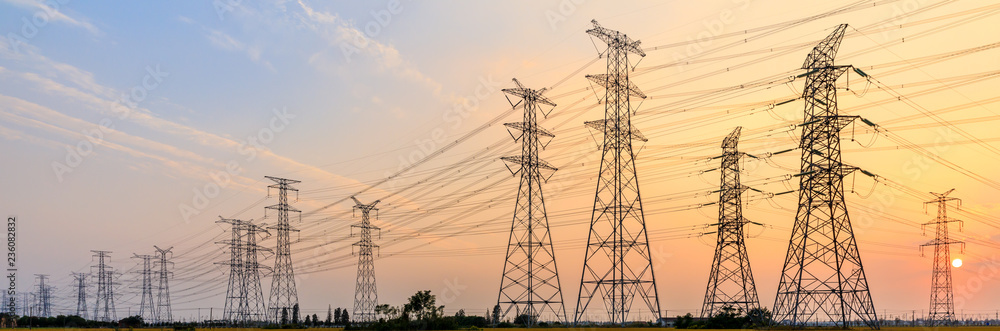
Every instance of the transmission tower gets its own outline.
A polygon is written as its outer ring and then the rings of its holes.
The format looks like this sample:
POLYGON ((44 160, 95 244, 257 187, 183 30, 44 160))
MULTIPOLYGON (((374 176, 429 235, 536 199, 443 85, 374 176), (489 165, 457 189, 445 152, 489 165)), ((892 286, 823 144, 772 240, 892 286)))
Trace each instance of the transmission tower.
POLYGON ((623 33, 601 27, 596 21, 592 21, 594 27, 586 32, 606 43, 607 74, 587 75, 588 79, 606 88, 604 120, 587 122, 586 125, 604 133, 602 157, 598 179, 578 300, 574 320, 575 324, 581 322, 595 297, 603 301, 611 322, 623 325, 628 319, 634 298, 638 296, 656 321, 661 315, 651 255, 642 206, 632 140, 646 141, 645 137, 631 125, 631 117, 633 110, 630 104, 630 97, 643 98, 647 97, 629 79, 629 52, 645 57, 639 41, 634 41, 623 33))
POLYGON ((231 225, 231 240, 218 242, 230 246, 230 261, 218 263, 230 266, 230 274, 223 314, 223 319, 234 325, 241 326, 246 326, 263 321, 266 317, 259 270, 267 268, 258 262, 259 251, 269 251, 257 244, 257 237, 262 233, 270 234, 263 226, 254 224, 250 221, 245 221, 233 219, 225 219, 220 217, 219 223, 226 223, 231 225))
POLYGON ((255 322, 261 322, 266 321, 266 304, 263 294, 260 276, 260 269, 271 270, 268 267, 258 262, 258 256, 271 250, 257 244, 258 238, 265 239, 270 236, 270 232, 266 229, 266 223, 256 224, 251 220, 244 223, 246 227, 244 269, 246 296, 245 310, 248 321, 255 322))
POLYGON ((97 286, 95 309, 93 318, 98 321, 109 322, 117 321, 114 303, 114 293, 113 288, 114 284, 113 275, 113 268, 106 265, 106 260, 110 259, 110 251, 102 251, 94 250, 95 255, 98 259, 98 265, 96 266, 97 286))
POLYGON ((277 224, 269 228, 276 231, 277 243, 275 251, 275 260, 268 308, 271 322, 276 322, 280 319, 281 311, 286 309, 290 312, 298 302, 290 248, 290 232, 299 231, 290 225, 289 218, 289 212, 301 213, 300 211, 290 206, 288 199, 288 191, 299 192, 290 185, 301 182, 296 180, 265 176, 276 183, 268 186, 269 192, 272 188, 278 190, 278 204, 265 207, 277 211, 277 224))
POLYGON ((152 267, 154 256, 150 255, 142 255, 134 254, 133 258, 141 260, 142 265, 142 269, 135 272, 141 276, 141 284, 140 288, 141 292, 141 298, 139 314, 145 321, 154 321, 156 315, 152 286, 152 276, 153 274, 152 267))
POLYGON ((537 112, 547 116, 540 105, 555 107, 554 103, 542 95, 546 89, 536 90, 524 87, 518 80, 514 79, 517 88, 502 89, 505 93, 522 99, 516 103, 507 98, 512 107, 524 106, 523 121, 504 124, 515 141, 520 140, 522 147, 521 155, 500 158, 507 163, 519 164, 520 168, 516 171, 509 169, 515 175, 520 174, 520 181, 497 304, 503 307, 502 319, 512 313, 529 316, 528 325, 536 324, 541 316, 546 316, 551 320, 566 321, 565 307, 555 259, 541 184, 545 178, 541 173, 541 169, 552 172, 558 170, 539 157, 539 150, 545 147, 538 138, 542 136, 552 139, 554 135, 549 131, 537 125, 537 112), (521 132, 516 137, 511 130, 521 132))
POLYGON ((172 312, 170 300, 168 279, 171 273, 168 270, 168 265, 173 263, 167 260, 167 254, 171 254, 172 247, 166 249, 162 249, 154 245, 158 258, 156 263, 159 268, 158 275, 157 297, 155 323, 167 323, 172 322, 172 312))
POLYGON ((808 70, 803 95, 805 102, 804 120, 799 148, 802 154, 798 210, 777 292, 773 313, 776 322, 797 327, 833 323, 838 327, 846 328, 856 322, 878 330, 879 325, 845 203, 843 184, 843 178, 858 168, 842 164, 839 131, 858 117, 838 115, 836 92, 836 79, 851 67, 834 65, 834 58, 848 25, 843 24, 813 49, 801 68, 808 70))
POLYGON ((86 292, 86 279, 89 275, 85 273, 78 273, 74 272, 71 274, 74 278, 77 290, 77 305, 75 315, 82 318, 87 319, 86 292))
POLYGON ((947 325, 955 322, 954 299, 951 268, 950 245, 955 244, 960 244, 964 246, 964 242, 949 239, 949 223, 958 222, 961 230, 962 221, 947 217, 947 204, 951 201, 957 202, 957 207, 961 207, 961 199, 947 196, 955 189, 943 193, 930 193, 938 197, 933 200, 924 203, 925 207, 929 204, 937 204, 938 209, 937 216, 934 221, 923 224, 924 228, 928 225, 935 225, 936 229, 935 239, 920 246, 922 254, 924 246, 934 246, 934 255, 929 316, 927 321, 932 325, 947 325))
POLYGON ((748 187, 741 184, 739 161, 743 154, 737 148, 742 126, 737 128, 724 139, 722 145, 723 153, 721 157, 721 182, 719 202, 719 221, 717 225, 717 243, 702 310, 701 317, 706 318, 712 317, 722 308, 727 306, 737 308, 746 314, 752 309, 759 308, 759 302, 745 244, 744 228, 749 223, 742 215, 741 195, 748 187))
POLYGON ((360 229, 360 240, 352 245, 358 246, 358 253, 359 257, 353 315, 355 320, 364 323, 375 322, 375 310, 378 302, 374 264, 373 249, 379 247, 372 242, 371 230, 380 230, 380 228, 371 224, 370 219, 370 211, 376 211, 376 219, 378 209, 374 206, 380 202, 378 200, 370 204, 363 204, 353 196, 351 197, 356 204, 353 208, 360 211, 362 215, 360 224, 351 227, 360 229))
POLYGON ((37 305, 36 311, 40 317, 51 317, 51 287, 46 284, 46 280, 48 279, 48 275, 44 274, 35 274, 38 284, 36 295, 37 305))

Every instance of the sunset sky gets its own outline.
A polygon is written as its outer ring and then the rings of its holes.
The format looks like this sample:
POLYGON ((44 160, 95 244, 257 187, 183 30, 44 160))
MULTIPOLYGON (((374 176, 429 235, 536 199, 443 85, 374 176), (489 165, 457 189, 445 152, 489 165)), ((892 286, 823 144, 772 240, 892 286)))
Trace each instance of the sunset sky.
MULTIPOLYGON (((518 182, 498 158, 521 152, 502 124, 522 119, 499 90, 513 86, 512 78, 545 92, 558 106, 540 124, 556 134, 541 156, 559 169, 543 188, 567 313, 575 307, 598 171, 600 135, 582 124, 603 117, 603 89, 583 77, 605 72, 604 44, 585 33, 592 19, 641 41, 647 57, 632 56, 632 81, 649 97, 639 104, 632 122, 650 141, 637 144, 637 167, 661 305, 669 316, 700 310, 714 249, 717 205, 697 206, 718 200, 720 141, 737 126, 744 127, 739 149, 759 158, 743 158, 743 183, 756 189, 743 195, 745 217, 760 225, 749 225, 747 244, 761 305, 771 309, 796 210, 796 194, 772 195, 797 189, 800 151, 776 153, 797 147, 802 119, 802 63, 811 48, 843 22, 849 25, 836 63, 854 65, 872 79, 851 71, 838 81, 841 114, 858 115, 879 128, 858 121, 842 130, 843 161, 864 170, 845 178, 846 199, 878 314, 904 318, 928 309, 933 247, 922 255, 919 246, 934 238, 919 225, 934 220, 935 206, 922 203, 951 188, 963 204, 948 213, 965 225, 952 224, 952 237, 967 243, 951 250, 965 265, 953 269, 957 314, 994 316, 1000 308, 1000 165, 998 119, 1000 6, 993 1, 804 1, 782 0, 659 1, 322 1, 66 2, 55 9, 31 0, 1 0, 0 5, 0 137, 4 166, 0 178, 0 212, 17 216, 21 292, 33 286, 33 274, 49 274, 56 289, 55 313, 73 313, 77 299, 70 272, 87 272, 96 263, 90 250, 112 250, 111 264, 120 274, 116 306, 119 319, 139 308, 135 254, 153 254, 153 245, 175 248, 171 293, 175 318, 192 320, 212 306, 220 314, 226 290, 226 247, 217 243, 229 235, 219 216, 274 223, 265 175, 301 180, 296 208, 303 211, 292 251, 302 310, 324 316, 328 306, 353 308, 357 255, 352 255, 352 194, 364 202, 379 200, 378 302, 399 305, 417 290, 431 290, 450 315, 461 309, 479 316, 496 303, 518 182)), ((262 278, 266 297, 271 279, 262 278)))

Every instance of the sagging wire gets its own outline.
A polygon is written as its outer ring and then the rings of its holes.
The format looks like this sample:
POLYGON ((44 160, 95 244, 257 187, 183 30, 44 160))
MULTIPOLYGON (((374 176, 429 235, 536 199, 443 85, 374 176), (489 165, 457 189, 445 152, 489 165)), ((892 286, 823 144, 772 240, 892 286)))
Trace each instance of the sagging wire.
POLYGON ((877 185, 879 176, 875 174, 862 169, 858 169, 861 173, 870 177, 876 182, 872 185, 867 194, 862 194, 855 190, 855 182, 857 173, 852 174, 852 180, 851 193, 854 193, 863 199, 867 199, 871 197, 874 192, 875 188, 877 185))

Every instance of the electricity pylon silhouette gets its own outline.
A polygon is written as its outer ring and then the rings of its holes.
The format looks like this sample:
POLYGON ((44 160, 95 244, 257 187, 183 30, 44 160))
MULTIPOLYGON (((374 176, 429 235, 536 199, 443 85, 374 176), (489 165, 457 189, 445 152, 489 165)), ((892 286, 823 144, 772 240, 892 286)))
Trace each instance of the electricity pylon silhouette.
POLYGON ((152 267, 154 256, 150 255, 144 255, 134 254, 133 258, 141 260, 142 268, 140 271, 136 271, 141 277, 141 300, 139 314, 145 321, 154 321, 156 314, 152 286, 152 276, 153 274, 152 267))
POLYGON ((46 274, 35 274, 36 278, 38 279, 37 300, 37 308, 38 316, 43 317, 51 317, 51 287, 45 283, 48 277, 46 274))
POLYGON ((88 318, 87 312, 86 297, 86 279, 90 274, 74 272, 70 274, 73 276, 77 290, 77 304, 75 314, 77 316, 86 319, 88 318))
POLYGON ((947 196, 955 190, 952 189, 944 193, 938 193, 930 192, 937 198, 924 203, 925 209, 928 204, 938 204, 937 216, 934 221, 926 223, 921 226, 934 225, 936 232, 935 239, 920 246, 922 255, 924 246, 934 246, 934 256, 931 287, 930 306, 928 319, 929 325, 946 325, 955 322, 954 298, 951 269, 950 245, 955 244, 961 244, 964 248, 964 242, 949 239, 949 223, 958 222, 961 230, 962 221, 947 217, 947 204, 951 201, 957 202, 957 208, 961 207, 961 199, 947 196))
POLYGON ((380 200, 365 205, 353 196, 351 198, 355 203, 354 209, 361 211, 361 222, 350 227, 360 229, 360 240, 352 245, 358 247, 358 266, 353 315, 355 320, 362 323, 370 323, 376 320, 375 310, 378 302, 374 263, 373 249, 379 247, 372 242, 371 230, 380 230, 380 228, 371 224, 370 213, 378 210, 375 206, 380 200))
POLYGON ((541 318, 563 322, 567 320, 562 292, 542 190, 542 181, 547 178, 540 173, 542 169, 552 172, 558 170, 539 157, 539 150, 545 147, 539 140, 541 136, 554 138, 551 132, 537 125, 537 113, 548 114, 539 106, 544 105, 555 107, 554 103, 542 95, 546 89, 536 90, 525 87, 515 78, 516 88, 502 89, 504 93, 522 99, 515 103, 507 98, 513 109, 523 105, 524 112, 523 121, 504 124, 515 141, 521 140, 521 155, 500 158, 506 163, 518 164, 520 168, 514 170, 507 166, 514 176, 520 173, 520 180, 507 251, 497 304, 502 307, 502 315, 497 319, 503 319, 511 313, 528 316, 527 325, 534 325, 541 318), (512 130, 520 133, 515 136, 512 130))
POLYGON ((862 262, 848 214, 843 187, 843 178, 858 168, 842 164, 839 131, 858 117, 838 115, 836 91, 836 79, 852 66, 834 65, 834 59, 848 25, 842 24, 810 52, 802 67, 808 70, 803 95, 805 111, 799 148, 802 152, 798 209, 777 291, 773 314, 775 322, 798 327, 832 322, 837 327, 846 328, 857 322, 874 329, 879 329, 879 323, 871 297, 862 262))
POLYGON ((218 243, 230 246, 230 261, 217 263, 230 266, 230 273, 223 315, 223 319, 236 326, 246 326, 262 322, 267 317, 260 279, 259 270, 268 268, 258 262, 259 251, 270 251, 256 243, 260 233, 270 234, 264 226, 255 224, 250 221, 245 221, 233 219, 225 219, 220 216, 218 223, 231 224, 231 239, 218 243))
POLYGON ((701 313, 701 317, 706 318, 714 316, 720 309, 727 306, 737 308, 746 314, 752 309, 759 308, 759 301, 746 249, 744 228, 749 223, 743 216, 742 211, 741 194, 749 188, 741 184, 739 161, 744 154, 738 151, 738 143, 742 127, 738 127, 723 140, 720 171, 721 175, 721 186, 719 192, 719 221, 717 225, 717 244, 701 313))
POLYGON ((114 284, 113 275, 113 268, 106 265, 106 260, 110 258, 110 251, 103 251, 93 250, 93 252, 98 259, 98 265, 91 268, 96 268, 97 285, 94 320, 106 322, 110 322, 117 321, 114 303, 114 293, 113 288, 114 284))
POLYGON ((289 218, 289 212, 301 212, 290 206, 288 199, 288 191, 299 191, 290 186, 301 181, 267 176, 265 177, 277 183, 268 186, 269 193, 271 188, 278 189, 278 204, 266 207, 277 211, 277 224, 269 228, 276 231, 277 246, 274 251, 275 257, 268 309, 269 320, 277 323, 280 319, 282 310, 292 311, 294 306, 298 304, 298 300, 290 248, 291 243, 290 232, 299 231, 290 225, 289 218))
POLYGON ((218 242, 220 244, 228 245, 229 249, 230 257, 228 262, 217 262, 217 264, 229 265, 229 277, 227 287, 226 299, 223 312, 222 319, 232 324, 238 323, 247 320, 242 309, 246 300, 245 278, 244 276, 245 270, 244 265, 245 251, 243 238, 244 226, 242 221, 233 219, 221 219, 215 223, 223 223, 230 224, 231 228, 230 239, 218 242))
POLYGON ((603 301, 611 322, 624 325, 628 318, 635 296, 639 297, 656 321, 661 315, 649 243, 642 206, 632 140, 646 141, 645 137, 632 126, 630 97, 643 98, 647 97, 629 79, 629 53, 645 56, 639 41, 634 41, 623 33, 602 27, 593 20, 594 27, 586 32, 606 43, 607 74, 587 75, 588 79, 606 88, 604 120, 590 121, 585 125, 604 133, 602 155, 578 299, 573 323, 581 322, 595 297, 603 301))
POLYGON ((167 259, 167 254, 171 254, 172 247, 166 249, 162 249, 154 245, 158 258, 156 263, 159 268, 157 275, 158 279, 156 307, 156 314, 154 322, 159 324, 172 322, 172 310, 169 291, 169 277, 171 273, 168 270, 168 265, 173 263, 167 259))

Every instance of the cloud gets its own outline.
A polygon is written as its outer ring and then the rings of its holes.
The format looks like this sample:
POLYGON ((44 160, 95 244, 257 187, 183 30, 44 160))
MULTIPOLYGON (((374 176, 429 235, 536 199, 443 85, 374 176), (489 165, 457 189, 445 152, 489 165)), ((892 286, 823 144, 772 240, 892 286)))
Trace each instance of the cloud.
MULTIPOLYGON (((60 83, 53 78, 29 72, 17 72, 8 68, 0 67, 0 76, 5 80, 17 82, 51 96, 71 99, 75 109, 90 110, 114 119, 117 125, 122 121, 130 121, 154 132, 167 133, 169 137, 157 141, 118 130, 111 130, 106 134, 100 148, 106 148, 123 153, 129 157, 124 160, 139 168, 150 169, 157 166, 172 170, 167 175, 209 181, 211 174, 225 168, 225 162, 179 147, 175 140, 196 142, 199 146, 223 152, 235 152, 242 143, 232 138, 216 134, 158 117, 150 110, 140 107, 135 107, 126 119, 118 121, 112 109, 122 107, 113 96, 120 94, 113 89, 94 83, 85 90, 60 83), (107 91, 108 98, 90 91, 107 91)), ((0 117, 3 123, 12 123, 22 127, 38 130, 76 142, 86 138, 80 130, 98 129, 98 125, 22 99, 0 94, 0 117)), ((364 185, 357 181, 277 154, 266 148, 257 149, 257 157, 279 169, 297 169, 304 177, 331 181, 339 185, 364 185)), ((72 72, 84 77, 93 77, 90 73, 63 63, 58 63, 39 55, 27 57, 22 60, 30 62, 29 67, 50 66, 46 71, 57 72, 72 72)), ((42 139, 32 139, 16 130, 7 129, 0 137, 27 141, 53 147, 52 143, 42 139)), ((244 187, 260 190, 257 179, 238 176, 234 180, 244 187)), ((310 201, 305 203, 316 207, 321 206, 320 202, 310 201)))
POLYGON ((37 47, 27 44, 18 44, 19 52, 15 52, 10 40, 0 34, 0 59, 6 59, 13 60, 39 72, 46 77, 67 81, 77 87, 102 97, 107 98, 113 98, 115 90, 102 86, 96 82, 92 73, 82 70, 70 65, 52 60, 40 53, 37 47))
POLYGON ((25 9, 34 10, 33 16, 27 19, 32 20, 36 17, 40 19, 46 19, 51 21, 64 23, 70 25, 82 28, 96 36, 103 35, 100 30, 85 19, 79 19, 71 17, 60 11, 61 8, 55 7, 50 7, 49 4, 56 4, 59 2, 49 1, 21 0, 2 0, 11 5, 25 9))
POLYGON ((212 45, 218 48, 229 51, 243 52, 255 63, 263 65, 273 72, 276 71, 271 63, 262 59, 260 47, 254 46, 249 46, 237 40, 230 35, 222 31, 203 27, 207 31, 206 38, 210 41, 212 45))
POLYGON ((442 85, 424 74, 411 63, 405 60, 399 51, 392 45, 381 42, 358 29, 353 22, 341 18, 335 14, 316 10, 301 0, 297 0, 298 5, 306 15, 300 17, 302 25, 314 31, 318 36, 326 41, 328 47, 309 56, 309 63, 320 69, 328 70, 337 72, 337 66, 346 66, 356 56, 366 56, 376 64, 376 71, 389 72, 400 78, 419 83, 431 90, 435 96, 445 102, 452 103, 462 100, 456 96, 447 96, 442 93, 442 85))

